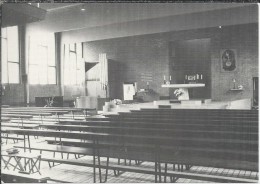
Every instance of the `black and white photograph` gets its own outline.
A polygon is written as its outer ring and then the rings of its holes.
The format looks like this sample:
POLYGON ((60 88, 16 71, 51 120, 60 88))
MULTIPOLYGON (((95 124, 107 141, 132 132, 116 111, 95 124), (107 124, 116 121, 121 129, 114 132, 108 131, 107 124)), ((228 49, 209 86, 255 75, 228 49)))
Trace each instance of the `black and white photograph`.
POLYGON ((15 1, 1 1, 1 62, 0 66, 1 92, 1 184, 6 183, 259 183, 259 135, 258 114, 259 38, 259 3, 218 2, 130 1, 92 1, 74 2, 53 0, 45 1, 15 1))

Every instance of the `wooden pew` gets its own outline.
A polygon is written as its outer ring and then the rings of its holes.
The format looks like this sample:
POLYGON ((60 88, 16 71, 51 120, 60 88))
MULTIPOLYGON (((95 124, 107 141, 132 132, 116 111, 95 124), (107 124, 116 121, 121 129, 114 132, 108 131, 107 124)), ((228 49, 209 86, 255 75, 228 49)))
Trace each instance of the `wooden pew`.
POLYGON ((252 122, 253 123, 257 123, 258 121, 257 119, 247 118, 237 118, 227 117, 229 118, 221 117, 214 117, 216 118, 210 117, 212 118, 208 117, 205 118, 202 116, 200 116, 204 118, 195 117, 184 117, 186 118, 180 117, 165 116, 145 115, 140 115, 130 114, 128 115, 109 115, 110 120, 117 121, 115 120, 124 121, 135 121, 133 122, 139 121, 154 122, 152 121, 163 122, 177 121, 196 122, 205 122, 214 121, 217 123, 225 122, 229 122, 235 124, 248 124, 252 122))
MULTIPOLYGON (((248 141, 246 140, 224 139, 218 138, 220 139, 201 139, 192 137, 190 138, 173 138, 166 136, 149 136, 131 135, 109 134, 103 133, 83 132, 85 133, 77 132, 65 132, 53 131, 31 130, 10 130, 7 132, 10 132, 25 135, 33 135, 50 137, 69 138, 82 139, 86 139, 96 141, 96 140, 103 141, 112 141, 114 144, 114 140, 118 141, 119 145, 126 145, 125 140, 129 144, 140 144, 141 146, 150 145, 155 145, 161 147, 165 146, 165 148, 172 146, 178 148, 182 145, 186 145, 187 148, 192 145, 196 146, 201 146, 201 145, 205 146, 205 152, 207 151, 208 145, 217 145, 218 147, 224 144, 227 146, 232 145, 238 144, 239 146, 246 145, 249 147, 254 147, 258 145, 258 140, 252 140, 248 141), (196 145, 193 143, 197 143, 196 145)), ((196 150, 192 149, 190 150, 193 152, 196 150)), ((174 152, 179 150, 173 149, 174 152)), ((175 158, 172 161, 177 158, 175 154, 175 158)), ((183 155, 179 155, 180 157, 183 155)), ((5 132, 5 130, 2 131, 5 132)))
POLYGON ((6 135, 1 135, 1 140, 5 139, 6 140, 6 144, 7 144, 9 139, 13 140, 14 144, 16 140, 18 143, 19 140, 24 141, 24 138, 12 136, 9 136, 8 134, 6 135))
POLYGON ((118 126, 122 125, 130 127, 143 128, 147 128, 151 127, 156 128, 170 128, 173 126, 179 126, 177 127, 188 126, 185 128, 189 128, 189 127, 193 128, 197 127, 201 128, 201 129, 210 127, 219 129, 224 130, 227 128, 227 130, 232 130, 233 126, 236 130, 240 129, 244 129, 248 130, 249 129, 252 131, 258 131, 258 122, 235 122, 230 120, 226 121, 218 120, 197 120, 189 121, 191 120, 171 119, 167 119, 159 120, 150 118, 140 119, 132 118, 126 119, 122 118, 118 118, 114 119, 114 118, 109 121, 108 120, 100 121, 101 120, 95 121, 90 121, 68 120, 60 120, 59 124, 64 125, 75 125, 96 126, 118 126))
POLYGON ((5 110, 16 110, 23 111, 21 110, 26 111, 26 110, 29 111, 31 110, 36 111, 54 111, 52 112, 57 111, 55 112, 62 111, 67 111, 71 112, 73 117, 74 117, 74 116, 76 112, 83 113, 83 114, 86 118, 88 112, 91 111, 96 111, 96 109, 94 108, 78 108, 62 107, 19 107, 15 108, 8 108, 5 110))
POLYGON ((29 119, 34 117, 32 115, 24 114, 12 114, 2 113, 1 115, 2 117, 17 118, 23 119, 24 118, 25 119, 29 119))
POLYGON ((11 118, 16 118, 20 119, 22 124, 24 123, 22 122, 26 119, 30 119, 33 118, 33 115, 23 114, 11 114, 1 113, 1 117, 8 118, 13 119, 11 118))
POLYGON ((65 114, 69 112, 70 111, 66 111, 61 109, 33 109, 35 108, 29 109, 22 109, 16 108, 18 109, 9 109, 3 110, 4 113, 13 114, 21 114, 36 115, 40 116, 40 120, 42 121, 43 117, 48 116, 56 115, 58 119, 60 117, 58 116, 65 114))
MULTIPOLYGON (((128 136, 124 136, 100 134, 86 133, 67 133, 61 132, 57 133, 56 131, 56 135, 59 134, 58 136, 60 137, 64 137, 68 138, 69 137, 73 137, 77 134, 76 138, 83 138, 87 137, 92 140, 96 138, 98 138, 106 140, 110 139, 114 141, 117 136, 118 140, 122 140, 122 137, 124 140, 129 139, 129 138, 134 140, 131 141, 133 144, 139 141, 139 142, 145 139, 146 139, 146 143, 145 144, 143 143, 139 145, 140 150, 138 150, 142 152, 141 156, 140 154, 136 154, 136 145, 133 145, 134 152, 129 152, 128 158, 132 159, 136 159, 136 158, 145 160, 152 161, 154 160, 154 156, 155 150, 154 143, 157 143, 157 145, 161 145, 166 142, 165 141, 169 143, 170 144, 173 142, 167 138, 158 137, 154 137, 154 136, 149 138, 145 136, 138 137, 136 136, 132 137, 128 136), (145 155, 144 150, 150 149, 150 153, 145 155), (146 146, 150 143, 150 147, 146 146)), ((201 157, 195 158, 197 157, 191 155, 185 159, 181 160, 181 158, 176 159, 176 157, 180 157, 180 155, 178 155, 174 154, 175 160, 171 160, 172 162, 177 163, 179 162, 183 164, 191 164, 191 163, 195 165, 204 164, 202 165, 212 166, 213 163, 215 167, 219 167, 225 165, 226 168, 232 168, 237 167, 235 168, 245 169, 245 165, 247 169, 252 168, 252 163, 244 161, 228 161, 224 159, 216 159, 215 158, 214 163, 211 158, 205 158, 201 160, 200 161, 201 157), (186 159, 189 158, 189 160, 186 159), (207 161, 206 163, 204 162, 207 161)), ((31 131, 32 136, 33 135, 44 135, 49 136, 54 135, 54 132, 40 132, 36 133, 31 131)), ((165 159, 170 155, 172 156, 173 152, 170 152, 170 153, 166 155, 160 155, 165 157, 165 159)), ((257 168, 258 163, 253 163, 253 167, 257 168)), ((162 158, 161 162, 166 162, 166 161, 170 163, 170 161, 169 160, 163 160, 162 158)), ((128 145, 127 147, 130 151, 131 146, 128 145)), ((120 167, 119 165, 118 169, 122 169, 121 165, 120 167)), ((118 153, 113 153, 118 156, 118 153)), ((114 152, 115 151, 115 147, 113 147, 114 152)), ((103 145, 101 149, 104 149, 103 145)), ((217 150, 213 150, 213 154, 215 151, 217 150)), ((106 151, 106 155, 106 157, 108 152, 106 151)), ((108 155, 112 157, 114 155, 108 155)), ((105 156, 105 155, 99 155, 101 156, 105 156)), ((22 133, 21 130, 20 133, 22 133)))
POLYGON ((24 120, 22 121, 18 119, 13 119, 7 123, 12 124, 21 124, 23 121, 23 125, 39 125, 44 123, 45 124, 54 124, 58 123, 58 120, 47 121, 44 119, 40 120, 42 119, 39 119, 35 120, 34 118, 30 120, 24 120))
MULTIPOLYGON (((256 133, 258 129, 257 127, 257 123, 255 126, 256 133)), ((123 118, 119 118, 123 121, 126 119, 123 118)), ((82 124, 84 123, 80 122, 78 122, 82 124)), ((254 126, 253 128, 250 129, 253 130, 254 126)), ((257 136, 257 132, 255 135, 257 136)), ((75 123, 74 121, 73 123, 75 123)), ((61 121, 61 123, 62 123, 62 122, 61 121)), ((64 122, 63 121, 63 123, 64 123, 64 122)), ((125 123, 124 124, 125 126, 125 123)), ((232 128, 232 127, 231 126, 231 128, 232 128)), ((247 133, 246 132, 246 134, 247 134, 247 133)))
POLYGON ((53 113, 39 112, 13 112, 7 111, 9 112, 3 112, 4 114, 8 114, 13 115, 11 114, 16 115, 27 115, 42 116, 51 116, 52 114, 53 113))
MULTIPOLYGON (((258 117, 248 117, 234 116, 230 116, 226 117, 221 115, 210 115, 196 114, 192 115, 192 114, 181 115, 177 115, 169 113, 166 114, 160 113, 157 114, 152 112, 150 113, 142 114, 144 113, 134 113, 122 112, 121 114, 120 112, 120 117, 123 118, 133 117, 138 118, 144 118, 148 117, 152 118, 163 119, 168 118, 168 119, 172 118, 177 119, 201 119, 201 117, 202 115, 204 119, 213 119, 226 120, 230 119, 231 120, 244 121, 242 120, 248 119, 246 120, 258 121, 258 117)), ((108 117, 117 117, 114 115, 105 115, 108 117)))
MULTIPOLYGON (((156 149, 162 150, 168 150, 162 153, 172 153, 170 154, 162 154, 163 157, 162 162, 179 162, 185 164, 192 164, 197 165, 201 164, 206 165, 223 166, 227 167, 227 160, 223 159, 221 163, 220 160, 222 159, 216 159, 213 161, 218 161, 217 163, 213 162, 211 158, 207 161, 207 158, 202 158, 204 159, 200 161, 201 157, 196 158, 196 154, 195 156, 194 153, 195 148, 190 149, 187 147, 186 157, 183 153, 185 153, 182 151, 176 155, 176 149, 171 152, 171 149, 167 149, 167 146, 172 146, 173 143, 179 145, 176 143, 181 143, 179 146, 185 144, 188 146, 192 145, 193 141, 198 141, 196 146, 200 146, 204 142, 207 149, 201 150, 202 151, 208 151, 207 153, 211 152, 216 156, 216 150, 212 149, 211 151, 207 146, 210 144, 215 144, 220 145, 224 144, 229 141, 226 139, 221 140, 221 138, 216 140, 212 139, 203 140, 197 139, 185 139, 174 139, 173 141, 171 137, 161 136, 150 136, 152 135, 144 136, 136 136, 132 130, 131 135, 121 135, 110 132, 110 134, 91 133, 87 133, 83 136, 83 134, 75 133, 77 134, 89 139, 94 141, 97 138, 99 141, 101 139, 110 141, 110 140, 114 143, 115 140, 121 143, 128 143, 123 146, 129 150, 128 155, 129 157, 141 159, 144 157, 144 159, 150 158, 145 155, 136 154, 137 142, 141 148, 146 148, 147 150, 151 149, 149 153, 152 153, 151 150, 155 151, 154 148, 154 144, 159 145, 156 149), (174 161, 173 159, 167 157, 175 155, 174 161), (133 147, 133 152, 129 149, 133 147), (131 147, 129 144, 135 144, 131 147), (189 142, 190 145, 185 143, 189 142)), ((229 167, 237 167, 235 168, 247 167, 246 169, 251 169, 256 167, 252 165, 251 161, 247 162, 235 161, 229 161, 230 163, 229 167)), ((258 148, 258 140, 253 139, 252 141, 246 141, 242 140, 230 139, 230 145, 235 144, 240 144, 245 145, 253 143, 247 148, 251 147, 258 148)), ((100 121, 97 123, 108 123, 105 125, 110 125, 112 122, 100 121)), ((62 137, 66 135, 62 132, 56 135, 62 136, 62 137)), ((115 122, 119 125, 126 125, 123 123, 115 122)), ((137 150, 143 153, 144 149, 137 150)), ((150 156, 151 161, 152 160, 154 155, 150 156)), ((121 127, 124 132, 126 128, 121 127)), ((71 139, 71 137, 74 134, 69 134, 71 139)), ((257 151, 252 153, 255 154, 259 152, 257 151)), ((258 159, 255 164, 258 165, 258 159)), ((143 133, 146 133, 145 129, 143 133)), ((123 119, 122 117, 118 119, 123 119)), ((95 121, 91 123, 96 123, 95 121)), ((222 151, 227 151, 226 149, 222 151)), ((81 136, 77 137, 77 138, 81 137, 81 136)))
POLYGON ((220 145, 216 148, 207 146, 202 147, 202 145, 198 148, 191 144, 185 146, 181 145, 174 148, 183 153, 188 150, 193 150, 193 154, 202 154, 206 151, 203 149, 207 149, 207 154, 214 154, 221 158, 222 156, 233 158, 238 158, 247 156, 251 159, 257 160, 258 157, 257 146, 256 146, 255 150, 248 151, 249 146, 245 152, 241 151, 241 144, 240 144, 234 148, 235 142, 237 140, 258 140, 258 133, 245 132, 223 131, 208 130, 206 131, 196 130, 198 131, 183 129, 155 129, 147 128, 149 129, 143 128, 138 128, 129 127, 122 129, 122 127, 111 127, 105 126, 107 127, 89 126, 72 126, 50 125, 43 125, 43 127, 53 129, 77 131, 88 131, 100 133, 116 133, 126 135, 137 135, 160 136, 164 135, 170 138, 178 140, 183 134, 188 134, 184 137, 193 139, 206 138, 217 139, 220 137, 223 139, 230 139, 234 140, 234 143, 230 143, 233 147, 231 150, 228 145, 224 148, 220 148, 220 145))
POLYGON ((61 115, 68 113, 69 113, 69 111, 61 110, 8 110, 8 111, 6 110, 1 111, 4 113, 13 114, 27 114, 36 115, 41 114, 46 116, 50 116, 50 114, 53 115, 53 114, 58 115, 56 114, 61 115))
POLYGON ((217 109, 167 109, 149 108, 142 108, 139 110, 132 110, 129 112, 159 112, 161 113, 168 112, 182 114, 192 113, 201 114, 199 113, 208 114, 214 114, 231 115, 244 115, 242 114, 248 115, 246 114, 257 115, 258 113, 258 111, 256 110, 235 110, 217 109))
POLYGON ((39 125, 35 124, 24 124, 23 122, 22 126, 20 123, 1 123, 1 127, 11 127, 15 128, 30 129, 34 129, 39 127, 39 125))
POLYGON ((250 114, 254 115, 258 114, 258 111, 256 110, 236 110, 218 109, 167 109, 149 108, 142 108, 139 110, 131 110, 131 112, 165 112, 176 112, 180 114, 183 113, 191 112, 198 113, 202 113, 206 114, 210 113, 217 114, 230 114, 237 115, 246 114, 250 114))
POLYGON ((125 125, 113 126, 92 126, 70 125, 61 125, 57 124, 53 125, 47 124, 42 124, 38 126, 45 128, 55 130, 65 130, 74 131, 99 132, 124 134, 145 135, 143 134, 150 135, 166 135, 170 137, 175 136, 179 137, 183 134, 187 134, 187 136, 206 137, 218 138, 220 136, 223 138, 237 138, 245 140, 250 139, 257 139, 258 137, 258 132, 245 131, 245 129, 240 129, 239 131, 235 130, 236 131, 230 130, 219 130, 213 129, 210 127, 204 130, 201 130, 201 126, 196 130, 189 128, 188 130, 188 126, 186 126, 178 128, 176 126, 172 125, 172 127, 165 129, 167 128, 154 128, 148 127, 150 128, 132 127, 122 127, 125 125))

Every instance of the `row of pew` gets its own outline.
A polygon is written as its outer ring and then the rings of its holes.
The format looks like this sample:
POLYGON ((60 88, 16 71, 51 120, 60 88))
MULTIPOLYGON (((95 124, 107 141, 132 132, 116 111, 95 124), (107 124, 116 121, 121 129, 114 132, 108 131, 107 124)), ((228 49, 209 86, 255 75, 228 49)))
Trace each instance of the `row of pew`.
POLYGON ((71 118, 62 118, 58 119, 56 124, 50 124, 43 119, 39 125, 40 129, 11 129, 7 127, 2 130, 2 133, 23 135, 25 137, 24 142, 28 141, 28 146, 18 147, 29 150, 50 151, 64 153, 86 155, 93 156, 93 164, 84 163, 62 159, 48 159, 42 158, 43 161, 87 166, 88 167, 93 167, 93 181, 96 182, 96 169, 98 169, 100 182, 105 182, 107 179, 107 170, 112 169, 116 173, 120 173, 117 171, 139 172, 147 174, 153 174, 155 177, 155 182, 162 182, 162 178, 170 177, 172 182, 182 177, 186 178, 219 182, 255 182, 256 180, 240 178, 236 178, 210 175, 196 174, 189 172, 191 166, 201 166, 232 169, 236 169, 252 171, 258 171, 258 111, 246 110, 201 110, 153 109, 143 109, 127 113, 119 113, 119 115, 112 115, 105 117, 93 118, 85 117, 85 120, 79 120, 71 118), (30 145, 30 136, 36 136, 53 137, 56 139, 52 143, 60 143, 59 147, 55 146, 51 146, 47 148, 42 148, 30 145), (156 163, 154 169, 145 169, 137 166, 142 161, 147 161, 156 163), (109 158, 115 158, 125 161, 124 165, 120 164, 114 165, 109 164, 109 158), (136 166, 127 164, 126 160, 136 160, 136 166), (100 161, 100 157, 104 157, 108 160, 104 166, 100 161), (102 179, 101 169, 105 169, 105 180, 102 179), (78 141, 67 141, 68 138, 76 140, 84 140, 84 142, 78 141), (170 165, 174 166, 174 170, 169 168, 170 165), (178 166, 175 171, 175 165, 178 166))
MULTIPOLYGON (((1 129, 21 129, 26 131, 29 130, 39 129, 39 124, 43 123, 45 118, 49 118, 52 122, 61 118, 66 115, 67 116, 63 118, 74 118, 74 115, 82 117, 84 120, 89 111, 95 111, 95 109, 81 108, 68 108, 64 107, 60 108, 44 107, 45 108, 39 107, 16 107, 12 108, 8 107, 2 107, 1 112, 1 129), (81 115, 75 115, 79 113, 81 115)), ((35 175, 31 176, 27 174, 22 174, 22 173, 4 169, 2 167, 1 176, 1 183, 38 183, 57 182, 61 182, 63 183, 67 181, 57 181, 54 179, 48 177, 44 177, 35 175)), ((14 141, 14 143, 21 141, 26 142, 26 136, 20 136, 7 133, 1 130, 1 142, 3 145, 5 139, 6 145, 10 139, 14 141)), ((2 147, 2 151, 1 158, 5 162, 2 156, 6 155, 4 147, 2 147)))

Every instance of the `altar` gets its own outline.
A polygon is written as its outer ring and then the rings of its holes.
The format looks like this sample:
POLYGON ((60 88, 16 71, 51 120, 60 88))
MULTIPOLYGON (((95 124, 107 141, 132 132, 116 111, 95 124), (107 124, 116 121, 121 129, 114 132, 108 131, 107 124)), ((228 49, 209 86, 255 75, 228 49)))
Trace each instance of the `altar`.
POLYGON ((175 95, 178 96, 178 100, 189 100, 189 93, 188 89, 191 88, 205 87, 205 84, 201 83, 195 83, 193 84, 163 84, 162 87, 165 88, 174 88, 179 89, 173 93, 177 94, 175 95))

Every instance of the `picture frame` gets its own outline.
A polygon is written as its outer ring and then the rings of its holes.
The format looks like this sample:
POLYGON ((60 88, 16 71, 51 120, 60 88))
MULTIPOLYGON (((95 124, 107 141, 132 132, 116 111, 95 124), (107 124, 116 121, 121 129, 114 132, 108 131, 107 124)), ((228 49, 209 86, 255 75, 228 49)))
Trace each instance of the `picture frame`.
POLYGON ((221 72, 232 72, 236 71, 237 65, 237 53, 236 49, 221 49, 220 52, 220 60, 221 72))

